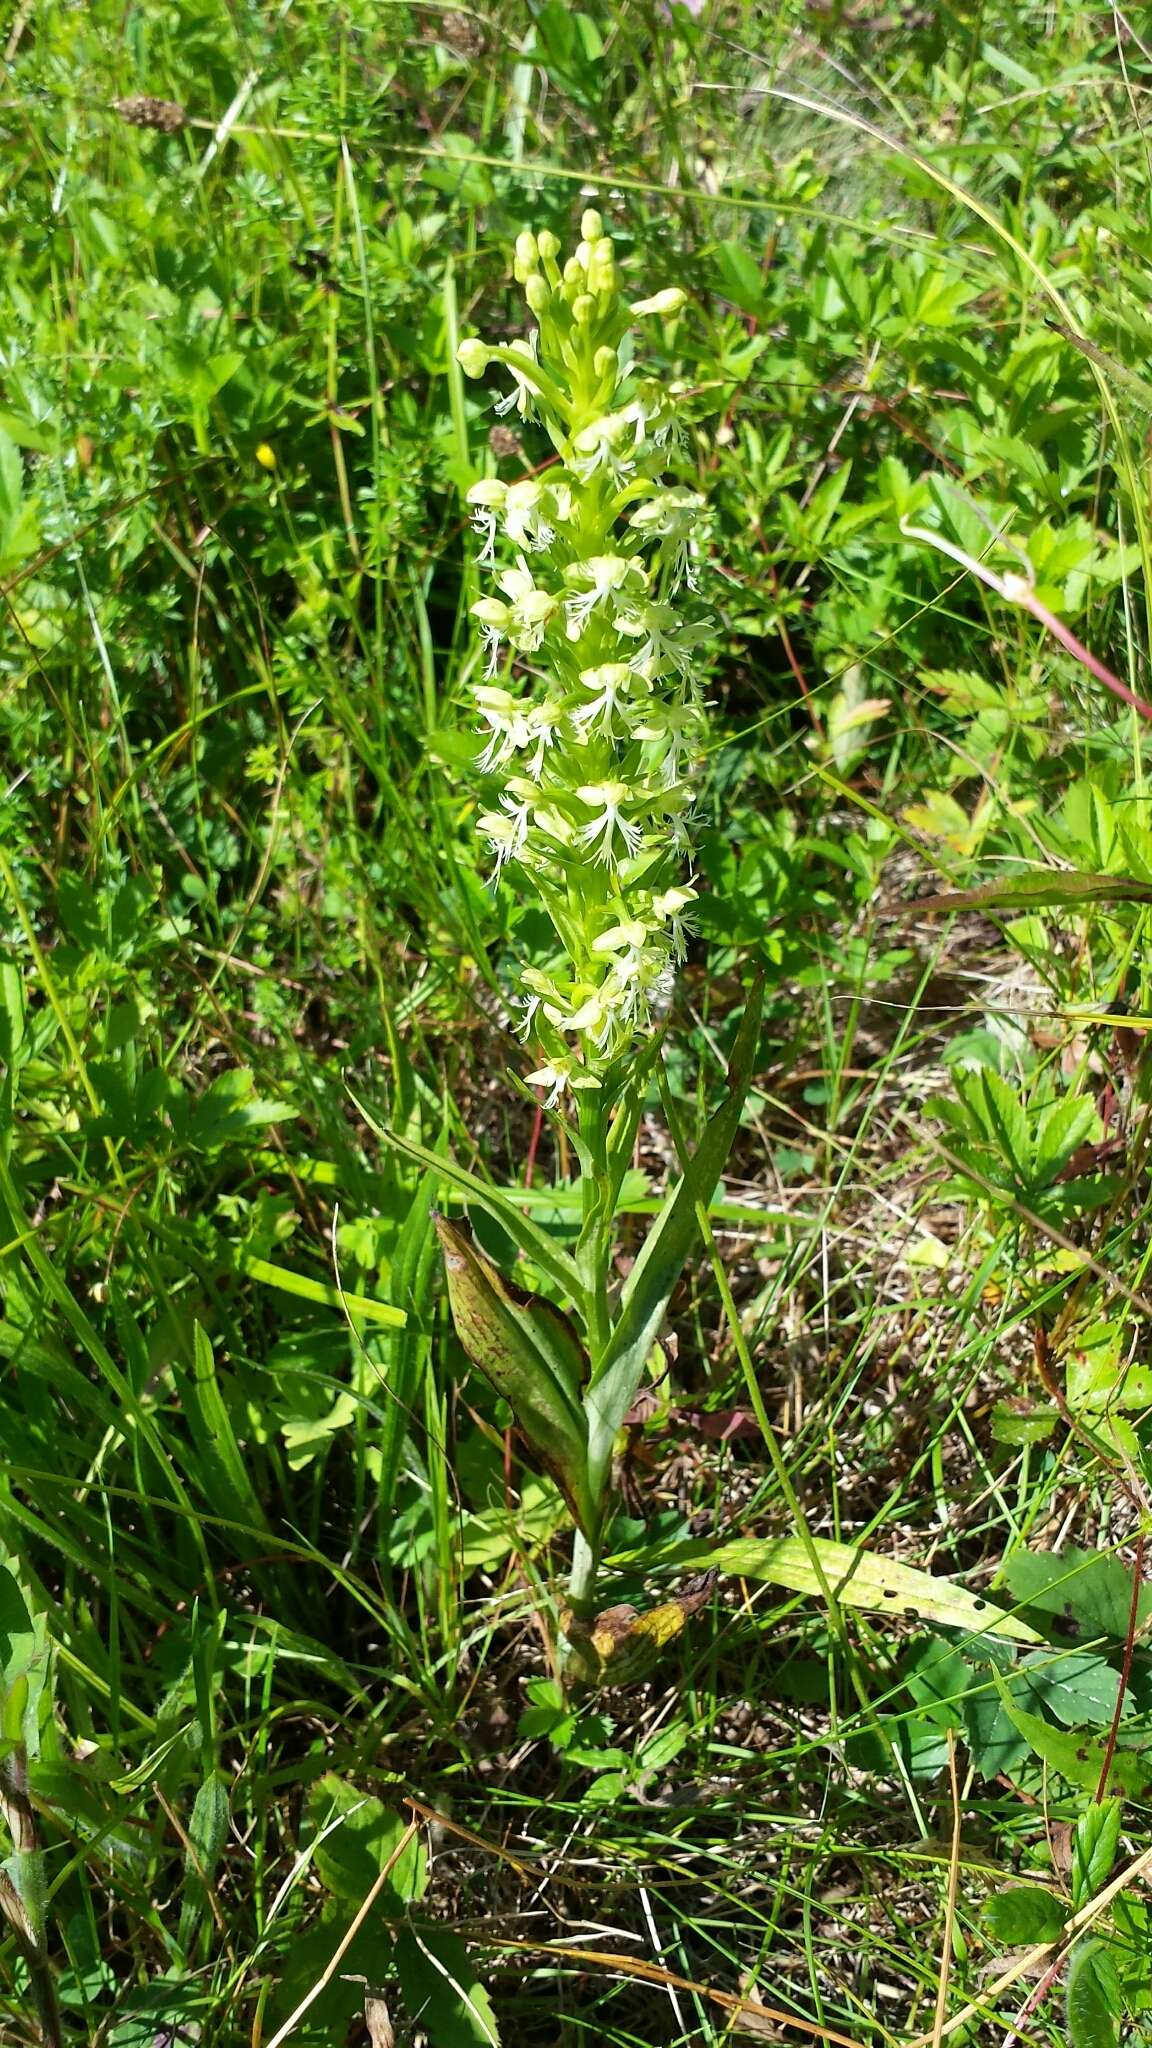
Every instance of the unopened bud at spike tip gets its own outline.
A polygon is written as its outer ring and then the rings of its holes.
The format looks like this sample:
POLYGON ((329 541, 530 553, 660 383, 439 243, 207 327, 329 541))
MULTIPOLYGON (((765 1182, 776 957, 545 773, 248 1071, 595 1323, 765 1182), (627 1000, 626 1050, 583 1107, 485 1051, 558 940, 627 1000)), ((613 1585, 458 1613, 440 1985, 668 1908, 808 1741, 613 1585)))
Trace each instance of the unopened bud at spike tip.
POLYGON ((594 243, 602 239, 604 235, 604 230, 602 217, 599 211, 590 208, 583 212, 581 220, 581 236, 586 243, 594 243))

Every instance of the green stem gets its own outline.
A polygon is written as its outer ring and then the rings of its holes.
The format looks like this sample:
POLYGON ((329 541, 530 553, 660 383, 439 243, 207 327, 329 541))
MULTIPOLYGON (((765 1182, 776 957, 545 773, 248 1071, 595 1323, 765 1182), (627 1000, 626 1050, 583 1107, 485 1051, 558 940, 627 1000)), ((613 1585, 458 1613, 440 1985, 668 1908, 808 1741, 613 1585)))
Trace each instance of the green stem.
POLYGON ((594 1612, 595 1588, 599 1565, 600 1541, 592 1542, 578 1529, 574 1537, 572 1560, 568 1591, 568 1598, 573 1614, 582 1618, 594 1612))
MULTIPOLYGON (((581 1179, 582 1225, 575 1256, 582 1286, 591 1377, 596 1377, 612 1334, 608 1297, 612 1244, 607 1157, 607 1111, 598 1094, 588 1092, 580 1096, 579 1113, 583 1167, 581 1179)), ((595 1591, 610 1482, 609 1476, 596 1503, 597 1525, 590 1537, 579 1531, 575 1532, 568 1599, 575 1615, 586 1615, 594 1611, 595 1591)))
POLYGON ((581 1178, 582 1226, 575 1256, 583 1287, 585 1314, 592 1378, 597 1374, 610 1336, 611 1324, 608 1303, 608 1287, 611 1257, 611 1219, 607 1214, 609 1184, 606 1153, 607 1117, 598 1092, 587 1091, 580 1096, 579 1123, 585 1162, 581 1178))

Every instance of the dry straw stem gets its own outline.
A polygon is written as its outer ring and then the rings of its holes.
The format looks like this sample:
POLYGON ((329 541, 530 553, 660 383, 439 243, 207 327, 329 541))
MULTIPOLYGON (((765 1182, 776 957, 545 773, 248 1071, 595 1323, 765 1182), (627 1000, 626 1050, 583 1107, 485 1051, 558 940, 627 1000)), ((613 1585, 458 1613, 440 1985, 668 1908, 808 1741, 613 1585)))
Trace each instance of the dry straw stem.
MULTIPOLYGON (((857 2038, 746 1996, 721 1991, 642 1959, 619 1955, 609 1951, 579 1948, 562 1943, 531 1942, 508 1937, 490 1937, 482 1944, 489 1948, 551 1955, 572 1962, 602 1968, 623 1977, 643 1980, 665 1988, 689 1991, 731 2014, 736 2025, 745 2020, 786 2027, 819 2041, 834 2044, 834 2048, 864 2048, 857 2038)), ((273 2041, 267 2048, 277 2048, 273 2041)))
POLYGON ((295 2009, 267 2044, 265 2048, 278 2048, 291 2034, 316 2000, 331 1981, 397 1863, 418 1832, 418 1822, 412 1821, 404 1832, 391 1855, 379 1874, 321 1975, 295 2009))
POLYGON ((995 2001, 1020 1978, 1055 1963, 1062 1963, 1076 1939, 1100 1918, 1117 1896, 1152 1870, 1152 1849, 1148 1849, 1135 1859, 1090 1902, 1068 1920, 1060 1937, 1021 1951, 1010 1966, 993 1982, 979 1999, 969 2002, 942 2027, 937 2026, 917 2036, 908 2044, 908 2048, 938 2048, 943 2039, 968 2025, 973 2019, 991 2017, 995 2001))
POLYGON ((955 1731, 947 1730, 949 1779, 953 1820, 943 1934, 935 2016, 932 2037, 933 2048, 938 2048, 946 2029, 947 1997, 953 1952, 953 1936, 957 1905, 962 1829, 962 1808, 957 1773, 955 1731))

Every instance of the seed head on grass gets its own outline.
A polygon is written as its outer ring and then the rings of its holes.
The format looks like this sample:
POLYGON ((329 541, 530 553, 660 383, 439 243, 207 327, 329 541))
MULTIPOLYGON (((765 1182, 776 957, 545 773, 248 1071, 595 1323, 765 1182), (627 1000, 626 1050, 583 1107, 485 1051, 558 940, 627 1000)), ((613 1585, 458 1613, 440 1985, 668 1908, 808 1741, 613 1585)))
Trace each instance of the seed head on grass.
POLYGON ((599 214, 588 210, 576 252, 561 266, 554 234, 520 234, 514 270, 536 324, 528 336, 494 347, 475 337, 461 342, 458 359, 471 377, 500 364, 513 380, 496 409, 544 426, 558 458, 538 476, 507 484, 493 477, 474 484, 467 497, 494 589, 472 606, 487 660, 473 694, 485 743, 476 765, 492 792, 478 823, 494 854, 496 877, 511 872, 536 894, 552 922, 559 948, 547 970, 521 971, 521 1030, 539 1044, 542 1062, 530 1078, 556 1103, 568 1090, 596 1089, 668 1002, 695 894, 687 868, 695 770, 702 750, 705 708, 696 672, 697 648, 708 627, 683 609, 695 596, 700 495, 666 482, 667 454, 680 435, 676 390, 640 374, 632 358, 632 322, 677 317, 686 301, 677 287, 626 303, 599 214))

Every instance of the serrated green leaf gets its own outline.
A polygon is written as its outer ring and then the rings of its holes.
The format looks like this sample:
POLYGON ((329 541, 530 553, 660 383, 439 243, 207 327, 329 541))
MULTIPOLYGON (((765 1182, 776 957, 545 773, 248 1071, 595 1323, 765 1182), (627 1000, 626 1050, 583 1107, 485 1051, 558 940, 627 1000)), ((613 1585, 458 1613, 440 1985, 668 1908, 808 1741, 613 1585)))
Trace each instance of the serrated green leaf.
MULTIPOLYGON (((335 1896, 360 1906, 395 1853, 407 1826, 397 1813, 373 1795, 363 1793, 335 1773, 325 1773, 309 1791, 307 1806, 312 1827, 318 1839, 313 1854, 313 1865, 322 1883, 335 1896)), ((412 1839, 398 1858, 379 1897, 382 1910, 396 1915, 422 1896, 427 1882, 425 1850, 418 1837, 412 1839)))
MULTIPOLYGON (((1017 1551, 1007 1561, 1004 1571, 1005 1582, 1018 1603, 1037 1613, 1061 1618, 1069 1635, 1086 1640, 1101 1638, 1121 1643, 1126 1638, 1132 1602, 1132 1571, 1112 1554, 1070 1546, 1059 1554, 1017 1551)), ((1152 1586, 1140 1588, 1137 1610, 1138 1627, 1142 1627, 1152 1613, 1152 1586)))
POLYGON ((1023 1659, 1018 1673, 1029 1706, 1043 1707, 1066 1727, 1076 1728, 1091 1725, 1109 1727, 1115 1715, 1120 1685, 1119 1673, 1101 1655, 1084 1652, 1056 1652, 1045 1650, 1023 1659))
POLYGON ((1068 1909, 1058 1896, 1038 1886, 1014 1886, 993 1895, 984 1905, 981 1917, 990 1939, 1009 1948, 1059 1940, 1068 1916, 1068 1909))
POLYGON ((1033 1139, 1033 1182, 1042 1186, 1052 1181, 1082 1144, 1100 1130, 1100 1120, 1094 1104, 1088 1097, 1070 1096, 1049 1106, 1042 1112, 1033 1139))
POLYGON ((1025 1185, 1031 1180, 1032 1150, 1024 1109, 1014 1089, 998 1074, 985 1067, 978 1074, 956 1077, 956 1088, 986 1140, 998 1153, 1020 1184, 1025 1185))
MULTIPOLYGON (((1034 1755, 1050 1768, 1059 1772, 1069 1783, 1094 1793, 1104 1776, 1108 1753, 1104 1742, 1088 1736, 1083 1731, 1058 1728, 1045 1719, 1020 1707, 1002 1681, 998 1681, 1005 1712, 1034 1755)), ((1152 1777, 1152 1765, 1137 1752, 1117 1747, 1108 1766, 1106 1792, 1140 1796, 1147 1788, 1152 1777)))
POLYGON ((762 312, 765 305, 765 284, 763 275, 745 241, 726 240, 718 244, 713 252, 719 294, 740 310, 754 316, 762 312))

